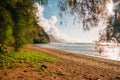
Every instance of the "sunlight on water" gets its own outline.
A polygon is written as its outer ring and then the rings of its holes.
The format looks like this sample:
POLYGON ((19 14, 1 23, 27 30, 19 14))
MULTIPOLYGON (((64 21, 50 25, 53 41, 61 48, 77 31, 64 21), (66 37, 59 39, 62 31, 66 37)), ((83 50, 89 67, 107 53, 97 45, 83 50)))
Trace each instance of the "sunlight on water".
POLYGON ((103 54, 101 55, 110 59, 119 60, 120 60, 120 45, 116 45, 115 43, 108 43, 106 46, 106 43, 103 47, 102 45, 103 49, 103 50, 101 54, 103 54))
POLYGON ((99 48, 101 48, 101 53, 99 54, 97 50, 95 48, 95 44, 89 43, 53 43, 49 44, 36 44, 36 46, 39 46, 51 48, 62 50, 73 52, 80 54, 90 55, 93 56, 105 58, 115 60, 120 60, 120 45, 113 43, 102 43, 98 45, 100 45, 99 48))

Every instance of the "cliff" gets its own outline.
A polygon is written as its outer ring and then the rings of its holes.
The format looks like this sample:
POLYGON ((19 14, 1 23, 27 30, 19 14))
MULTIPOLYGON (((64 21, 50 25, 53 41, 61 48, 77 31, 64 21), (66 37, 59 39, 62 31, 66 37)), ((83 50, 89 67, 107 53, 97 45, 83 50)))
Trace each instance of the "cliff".
POLYGON ((34 35, 33 42, 34 44, 39 43, 49 43, 50 41, 48 34, 44 31, 42 27, 38 26, 37 26, 35 30, 33 31, 34 35))
POLYGON ((53 35, 49 35, 50 42, 62 42, 60 40, 56 39, 53 35))

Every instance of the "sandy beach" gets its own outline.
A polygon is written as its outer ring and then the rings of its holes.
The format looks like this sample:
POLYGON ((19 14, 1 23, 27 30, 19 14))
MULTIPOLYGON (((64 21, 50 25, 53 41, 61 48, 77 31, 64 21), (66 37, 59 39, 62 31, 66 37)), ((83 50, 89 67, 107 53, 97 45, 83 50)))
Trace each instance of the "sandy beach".
POLYGON ((28 66, 26 67, 16 68, 11 70, 7 69, 0 69, 0 77, 3 77, 0 80, 34 80, 120 80, 120 61, 111 60, 107 59, 100 58, 92 56, 85 55, 81 54, 72 53, 72 52, 63 51, 55 49, 53 49, 42 47, 30 46, 26 46, 28 47, 23 47, 23 50, 29 50, 37 52, 42 52, 46 54, 54 57, 57 58, 58 62, 53 63, 51 62, 45 62, 41 64, 43 64, 48 67, 46 71, 37 71, 37 70, 39 66, 32 67, 28 66))

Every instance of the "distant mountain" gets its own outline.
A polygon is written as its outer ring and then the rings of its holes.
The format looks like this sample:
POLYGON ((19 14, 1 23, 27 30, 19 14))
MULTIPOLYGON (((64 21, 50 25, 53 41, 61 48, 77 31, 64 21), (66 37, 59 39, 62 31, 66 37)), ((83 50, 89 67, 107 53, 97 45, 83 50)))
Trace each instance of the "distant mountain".
POLYGON ((68 42, 66 40, 62 39, 55 38, 53 35, 48 35, 50 40, 50 42, 60 43, 63 42, 68 42))
POLYGON ((37 26, 36 30, 32 33, 34 33, 34 41, 33 39, 34 43, 34 44, 41 43, 48 43, 52 42, 57 43, 66 42, 68 42, 63 39, 56 38, 54 35, 47 34, 42 27, 38 26, 37 26))
POLYGON ((61 42, 61 40, 59 40, 52 35, 49 35, 50 42, 61 42))

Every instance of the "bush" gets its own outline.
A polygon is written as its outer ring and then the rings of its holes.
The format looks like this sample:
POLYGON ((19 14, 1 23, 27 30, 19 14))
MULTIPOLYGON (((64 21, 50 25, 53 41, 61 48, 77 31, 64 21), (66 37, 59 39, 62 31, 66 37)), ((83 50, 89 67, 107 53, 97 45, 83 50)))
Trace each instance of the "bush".
POLYGON ((36 52, 26 51, 22 51, 18 52, 13 52, 5 54, 0 54, 0 66, 6 66, 10 67, 12 64, 17 65, 15 64, 19 64, 22 63, 20 64, 24 63, 28 63, 29 64, 34 63, 35 64, 43 62, 56 62, 56 59, 50 56, 46 55, 43 53, 36 52))

